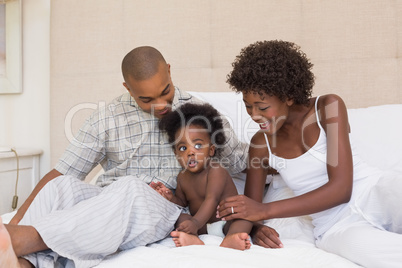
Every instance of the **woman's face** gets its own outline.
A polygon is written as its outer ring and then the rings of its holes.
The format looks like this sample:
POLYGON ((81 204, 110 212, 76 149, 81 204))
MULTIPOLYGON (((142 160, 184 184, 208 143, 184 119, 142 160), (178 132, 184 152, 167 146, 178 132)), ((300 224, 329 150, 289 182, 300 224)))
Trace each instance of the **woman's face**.
POLYGON ((282 102, 278 97, 274 96, 270 96, 265 93, 260 94, 255 92, 251 92, 243 93, 243 99, 247 112, 255 122, 259 124, 260 128, 265 132, 272 135, 278 131, 286 120, 289 110, 289 106, 294 102, 290 101, 282 102))

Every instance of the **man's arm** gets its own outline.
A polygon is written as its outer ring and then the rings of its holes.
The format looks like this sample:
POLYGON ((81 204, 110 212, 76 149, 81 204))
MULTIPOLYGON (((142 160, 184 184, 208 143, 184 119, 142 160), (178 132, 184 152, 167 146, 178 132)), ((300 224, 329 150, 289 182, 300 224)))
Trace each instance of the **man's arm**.
POLYGON ((48 182, 61 175, 64 175, 55 169, 53 169, 42 178, 38 183, 30 195, 20 208, 18 210, 15 216, 11 219, 10 224, 18 224, 25 214, 27 210, 36 196, 39 192, 48 182))

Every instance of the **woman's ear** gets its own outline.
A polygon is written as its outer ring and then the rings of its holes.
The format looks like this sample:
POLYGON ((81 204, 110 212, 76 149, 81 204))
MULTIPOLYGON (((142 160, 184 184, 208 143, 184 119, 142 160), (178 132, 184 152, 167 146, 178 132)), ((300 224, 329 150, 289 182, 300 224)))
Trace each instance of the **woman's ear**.
POLYGON ((292 99, 287 99, 286 102, 287 106, 289 106, 289 107, 293 105, 294 104, 294 100, 292 99))
POLYGON ((216 147, 213 143, 210 147, 209 154, 210 157, 213 157, 215 154, 216 147))

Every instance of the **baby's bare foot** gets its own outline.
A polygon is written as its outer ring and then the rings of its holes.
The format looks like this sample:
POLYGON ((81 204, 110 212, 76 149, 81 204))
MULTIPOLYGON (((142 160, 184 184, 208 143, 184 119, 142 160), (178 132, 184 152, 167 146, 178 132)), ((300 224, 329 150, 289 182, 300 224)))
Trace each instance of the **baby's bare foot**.
POLYGON ((0 268, 11 268, 20 267, 20 266, 18 262, 17 256, 16 256, 12 247, 10 236, 7 230, 3 224, 1 218, 0 219, 0 268))
POLYGON ((250 240, 249 239, 249 235, 246 233, 234 233, 236 234, 231 234, 226 236, 222 242, 220 246, 223 247, 231 248, 241 250, 245 250, 250 248, 251 246, 250 240))
POLYGON ((177 247, 193 245, 204 245, 203 241, 198 238, 200 237, 193 235, 178 231, 173 231, 172 230, 171 235, 176 246, 177 247))

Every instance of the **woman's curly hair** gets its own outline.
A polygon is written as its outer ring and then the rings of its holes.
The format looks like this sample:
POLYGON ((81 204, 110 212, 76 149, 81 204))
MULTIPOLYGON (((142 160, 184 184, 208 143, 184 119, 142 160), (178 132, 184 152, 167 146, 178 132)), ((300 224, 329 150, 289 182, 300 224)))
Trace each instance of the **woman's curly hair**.
POLYGON ((215 156, 219 157, 226 140, 223 128, 223 122, 219 113, 216 109, 209 104, 201 104, 185 103, 177 109, 167 114, 160 120, 159 125, 160 130, 167 132, 170 145, 175 146, 175 136, 177 131, 183 127, 191 125, 196 125, 208 130, 211 139, 211 143, 216 146, 215 152, 215 156))
POLYGON ((263 92, 271 96, 276 96, 282 101, 289 99, 293 100, 295 104, 302 104, 307 105, 312 93, 312 89, 314 85, 314 75, 311 70, 313 65, 297 45, 291 42, 276 40, 270 41, 259 41, 243 48, 232 64, 233 70, 227 77, 227 82, 234 91, 238 92, 247 93, 252 91, 261 94, 263 92))

